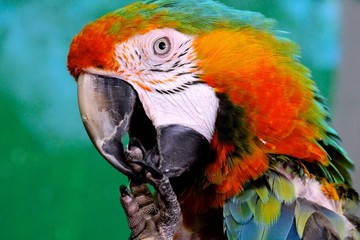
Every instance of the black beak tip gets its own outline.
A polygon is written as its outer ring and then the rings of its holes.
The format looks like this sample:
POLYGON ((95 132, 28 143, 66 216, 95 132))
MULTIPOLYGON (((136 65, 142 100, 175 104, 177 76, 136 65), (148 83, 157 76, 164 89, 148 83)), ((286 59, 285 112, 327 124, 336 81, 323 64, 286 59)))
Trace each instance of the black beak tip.
MULTIPOLYGON (((178 177, 192 169, 194 165, 201 163, 207 160, 210 152, 210 146, 208 140, 200 133, 188 127, 180 125, 170 125, 159 128, 159 132, 160 137, 159 144, 159 151, 161 154, 160 159, 160 171, 168 177, 170 178, 174 178, 178 177)), ((145 161, 151 161, 150 159, 145 161)))

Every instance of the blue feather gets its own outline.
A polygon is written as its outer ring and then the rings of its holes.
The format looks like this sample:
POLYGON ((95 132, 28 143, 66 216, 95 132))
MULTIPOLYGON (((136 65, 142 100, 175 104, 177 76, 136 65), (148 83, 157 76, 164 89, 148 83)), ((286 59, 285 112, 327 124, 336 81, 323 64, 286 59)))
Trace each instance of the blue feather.
MULTIPOLYGON (((228 239, 245 240, 251 239, 256 240, 268 239, 271 240, 294 239, 300 239, 296 231, 295 223, 294 219, 295 203, 288 205, 283 203, 281 210, 281 214, 278 220, 273 224, 263 224, 255 223, 254 219, 254 215, 251 211, 248 205, 248 201, 244 201, 238 200, 242 197, 235 197, 227 202, 224 207, 224 225, 228 239), (248 209, 245 211, 242 209, 248 209)), ((248 195, 241 200, 248 199, 249 195, 248 195)))
POLYGON ((300 238, 297 232, 296 228, 296 224, 293 223, 286 239, 287 240, 300 240, 300 238))
POLYGON ((294 217, 295 203, 294 203, 290 205, 283 204, 282 206, 281 213, 280 217, 276 223, 268 227, 267 233, 267 237, 266 239, 272 240, 289 239, 289 236, 291 232, 291 240, 300 239, 298 235, 295 230, 296 235, 292 232, 291 231, 294 226, 295 226, 294 217))

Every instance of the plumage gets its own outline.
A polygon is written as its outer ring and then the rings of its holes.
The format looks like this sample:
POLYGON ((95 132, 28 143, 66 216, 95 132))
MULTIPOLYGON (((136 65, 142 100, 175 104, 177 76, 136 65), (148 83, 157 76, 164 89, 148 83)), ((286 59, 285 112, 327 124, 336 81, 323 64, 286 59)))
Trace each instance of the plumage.
MULTIPOLYGON (((214 1, 149 0, 135 3, 114 11, 87 25, 72 41, 68 59, 68 70, 77 79, 84 73, 114 77, 131 85, 138 98, 138 108, 142 108, 152 128, 151 136, 156 135, 156 139, 152 141, 134 128, 135 123, 129 127, 130 137, 135 136, 145 143, 146 152, 155 149, 161 154, 160 143, 151 143, 161 140, 160 130, 165 126, 180 125, 193 130, 204 138, 209 147, 205 155, 206 159, 186 170, 185 181, 174 179, 172 184, 182 209, 182 228, 198 236, 206 236, 203 226, 212 226, 210 217, 215 212, 222 211, 224 235, 218 233, 213 238, 242 239, 330 239, 359 238, 355 226, 343 215, 347 207, 358 201, 358 195, 351 187, 350 173, 353 168, 353 163, 339 143, 340 139, 330 124, 329 112, 315 84, 310 77, 310 71, 298 61, 299 51, 297 45, 276 31, 274 21, 256 13, 232 9, 214 1)), ((146 136, 147 128, 141 127, 146 136)))

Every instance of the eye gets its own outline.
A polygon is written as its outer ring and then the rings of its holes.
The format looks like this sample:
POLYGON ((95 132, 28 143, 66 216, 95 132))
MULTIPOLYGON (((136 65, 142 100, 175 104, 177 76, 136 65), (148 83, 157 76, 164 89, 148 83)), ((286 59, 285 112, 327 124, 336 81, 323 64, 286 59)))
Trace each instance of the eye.
POLYGON ((158 39, 154 42, 153 49, 155 54, 161 56, 163 56, 170 52, 171 48, 171 46, 170 39, 167 37, 163 37, 158 39))

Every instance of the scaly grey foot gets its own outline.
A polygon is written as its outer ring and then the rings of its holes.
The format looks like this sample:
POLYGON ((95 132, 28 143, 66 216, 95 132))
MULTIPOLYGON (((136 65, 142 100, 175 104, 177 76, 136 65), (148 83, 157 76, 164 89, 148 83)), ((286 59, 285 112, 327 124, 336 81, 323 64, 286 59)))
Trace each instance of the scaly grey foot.
POLYGON ((179 222, 181 209, 175 194, 171 186, 168 178, 155 167, 148 164, 143 161, 143 149, 138 141, 131 140, 131 144, 126 151, 126 155, 130 165, 143 181, 134 180, 130 180, 130 188, 123 186, 119 187, 121 193, 120 200, 126 215, 131 233, 131 238, 138 240, 150 239, 159 240, 163 239, 166 240, 173 239, 174 232, 179 222), (149 190, 147 183, 153 186, 156 191, 154 195, 149 190))

